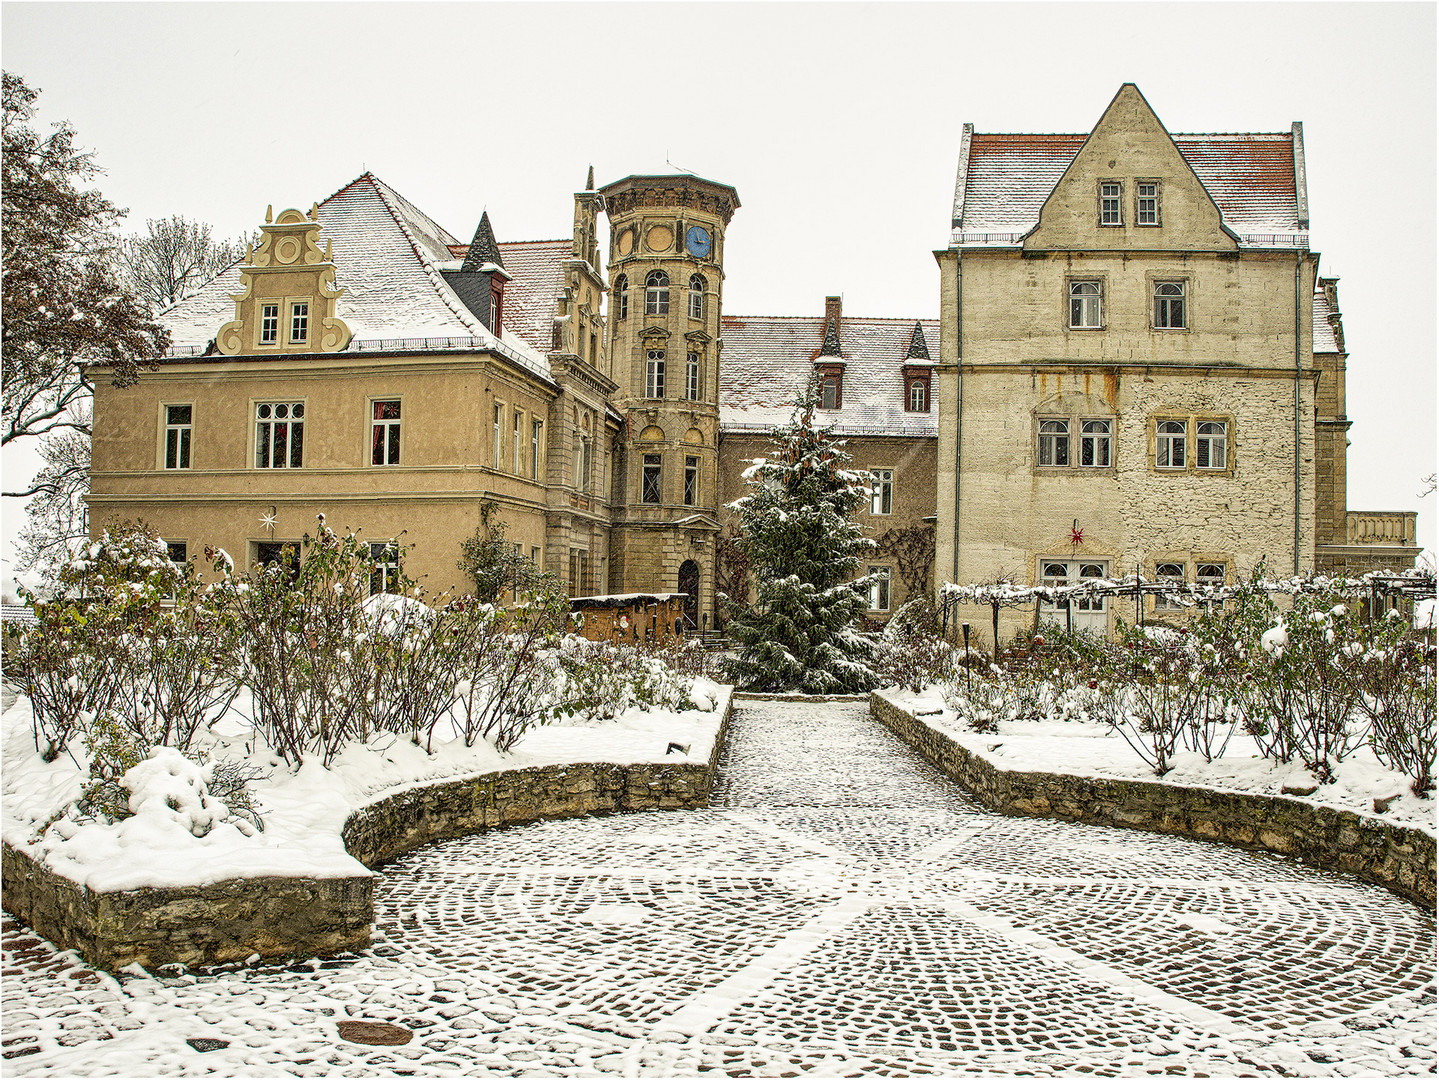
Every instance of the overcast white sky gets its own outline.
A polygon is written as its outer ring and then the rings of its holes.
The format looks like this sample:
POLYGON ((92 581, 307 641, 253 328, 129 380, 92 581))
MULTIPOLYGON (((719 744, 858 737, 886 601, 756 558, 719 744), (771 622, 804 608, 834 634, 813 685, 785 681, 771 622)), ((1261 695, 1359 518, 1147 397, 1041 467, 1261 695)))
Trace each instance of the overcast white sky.
MULTIPOLYGON (((268 205, 308 207, 369 169, 463 240, 487 207, 501 241, 568 236, 574 192, 593 162, 598 183, 673 166, 736 186, 743 201, 728 232, 725 308, 729 314, 820 314, 825 293, 842 293, 847 314, 936 317, 940 283, 931 251, 945 244, 962 123, 987 131, 1088 132, 1123 81, 1135 81, 1171 132, 1282 131, 1304 122, 1314 247, 1325 275, 1337 275, 1349 351, 1349 507, 1360 510, 1419 509, 1420 544, 1435 549, 1435 495, 1419 500, 1420 478, 1435 470, 1436 365, 1435 8, 1433 4, 907 4, 891 3, 164 4, 3 3, 3 65, 41 90, 39 122, 68 119, 106 172, 97 185, 141 227, 145 218, 184 213, 230 236, 255 228, 268 205)), ((22 514, 5 499, 5 565, 22 514)), ((12 452, 4 458, 9 489, 27 464, 12 452)))

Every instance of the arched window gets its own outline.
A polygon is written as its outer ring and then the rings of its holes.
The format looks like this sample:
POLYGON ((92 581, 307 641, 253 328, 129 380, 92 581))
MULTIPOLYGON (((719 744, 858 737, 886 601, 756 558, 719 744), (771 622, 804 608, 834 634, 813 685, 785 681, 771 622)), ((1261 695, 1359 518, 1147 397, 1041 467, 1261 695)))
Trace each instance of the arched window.
POLYGON ((627 317, 628 303, 628 283, 626 275, 621 274, 614 279, 613 288, 613 305, 614 314, 617 319, 623 319, 627 317))
POLYGON ((663 271, 656 270, 649 273, 645 281, 645 315, 668 315, 669 297, 669 278, 663 271))
POLYGON ((925 382, 921 380, 913 380, 910 385, 909 398, 909 411, 918 412, 929 412, 925 382))
POLYGON ((692 319, 702 319, 704 315, 704 296, 706 285, 705 279, 702 275, 696 274, 691 276, 689 283, 688 308, 688 316, 692 319))

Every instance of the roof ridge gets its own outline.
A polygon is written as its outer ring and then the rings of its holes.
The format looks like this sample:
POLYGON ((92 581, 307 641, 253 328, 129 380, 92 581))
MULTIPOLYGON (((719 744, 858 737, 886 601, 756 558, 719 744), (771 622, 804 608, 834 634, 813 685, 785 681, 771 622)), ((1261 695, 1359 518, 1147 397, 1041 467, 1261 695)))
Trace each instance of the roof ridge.
POLYGON ((567 238, 556 238, 558 239, 534 240, 519 240, 497 241, 500 246, 525 244, 527 245, 550 244, 571 244, 573 239, 567 238))
MULTIPOLYGON (((844 314, 841 321, 846 324, 851 321, 911 323, 915 321, 926 322, 939 322, 939 316, 907 316, 903 317, 881 316, 860 316, 844 314)), ((721 320, 730 319, 788 319, 795 320, 806 319, 821 323, 825 321, 826 315, 763 315, 741 314, 723 314, 721 320)))

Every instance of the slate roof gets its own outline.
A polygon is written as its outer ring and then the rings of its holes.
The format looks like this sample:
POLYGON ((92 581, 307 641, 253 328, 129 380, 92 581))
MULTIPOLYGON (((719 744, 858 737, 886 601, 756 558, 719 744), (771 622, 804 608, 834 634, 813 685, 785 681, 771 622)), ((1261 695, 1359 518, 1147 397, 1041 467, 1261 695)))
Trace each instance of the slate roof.
MULTIPOLYGON (((962 213, 952 237, 953 244, 1017 243, 1018 235, 1007 240, 985 239, 986 234, 1022 234, 1037 224, 1041 207, 1088 136, 1084 134, 974 133, 967 138, 967 160, 962 161, 962 213)), ((1176 134, 1173 141, 1218 205, 1225 224, 1241 237, 1241 246, 1274 246, 1273 235, 1301 233, 1299 201, 1295 179, 1295 143, 1292 132, 1259 133, 1176 134)))
POLYGON ((1326 294, 1322 289, 1316 289, 1313 299, 1313 350, 1314 354, 1338 353, 1340 350, 1329 318, 1331 314, 1336 314, 1328 302, 1326 294))
MULTIPOLYGON (((720 421, 723 432, 768 431, 789 421, 795 396, 803 390, 824 337, 824 317, 724 316, 722 320, 723 345, 719 394, 720 421)), ((929 437, 937 436, 937 405, 932 398, 930 413, 906 412, 903 366, 927 366, 927 361, 906 359, 914 332, 914 319, 860 318, 845 315, 841 322, 839 340, 844 368, 841 410, 817 414, 840 435, 881 435, 929 437)), ((919 320, 926 336, 937 341, 940 327, 937 320, 919 320)))
MULTIPOLYGON (((427 339, 470 339, 473 347, 493 349, 541 377, 550 378, 548 361, 521 336, 505 333, 499 342, 473 315, 441 277, 439 266, 452 261, 451 248, 460 241, 373 175, 367 172, 318 205, 319 242, 332 241, 337 286, 347 290, 337 303, 337 314, 350 327, 354 337, 347 351, 373 351, 378 342, 406 339, 416 351, 428 351, 419 343, 427 339)), ((205 346, 224 323, 234 319, 233 295, 242 291, 240 266, 237 262, 189 297, 162 313, 159 320, 171 330, 173 353, 178 359, 205 346)))
POLYGON ((553 340, 553 321, 558 313, 557 298, 564 289, 563 261, 573 258, 571 239, 515 242, 499 242, 498 247, 504 261, 504 267, 513 277, 505 285, 503 324, 540 352, 551 351, 553 340))

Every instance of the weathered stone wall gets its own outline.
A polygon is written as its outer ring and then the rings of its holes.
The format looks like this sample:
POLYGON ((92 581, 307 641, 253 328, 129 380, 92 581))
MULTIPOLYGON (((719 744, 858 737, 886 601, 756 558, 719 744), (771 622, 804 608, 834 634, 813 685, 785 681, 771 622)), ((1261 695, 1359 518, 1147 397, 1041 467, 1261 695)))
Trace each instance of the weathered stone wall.
MULTIPOLYGON (((237 962, 257 953, 262 957, 331 955, 367 947, 373 915, 373 876, 327 879, 264 877, 233 879, 202 886, 144 889, 111 893, 97 892, 47 870, 21 851, 5 843, 0 858, 4 908, 57 946, 76 949, 91 965, 112 970, 137 962, 149 970, 173 963, 194 967, 237 962)), ((428 843, 513 824, 618 811, 707 807, 732 705, 725 697, 721 724, 707 763, 581 763, 496 772, 418 787, 379 800, 352 815, 342 831, 348 853, 370 868, 428 843)))
POLYGON ((94 966, 114 970, 137 962, 149 970, 172 964, 192 966, 240 962, 251 956, 328 955, 367 947, 373 914, 373 880, 369 875, 334 879, 275 877, 234 879, 203 886, 152 888, 113 893, 97 892, 51 872, 7 843, 1 853, 5 909, 60 948, 73 948, 94 966))
POLYGON ((1187 836, 1288 855, 1314 867, 1343 871, 1382 885, 1424 907, 1435 907, 1436 851, 1434 838, 1419 830, 1388 824, 1348 811, 1304 803, 1294 799, 1139 781, 1002 770, 876 693, 870 697, 871 714, 993 810, 1016 816, 1039 816, 1187 836))

